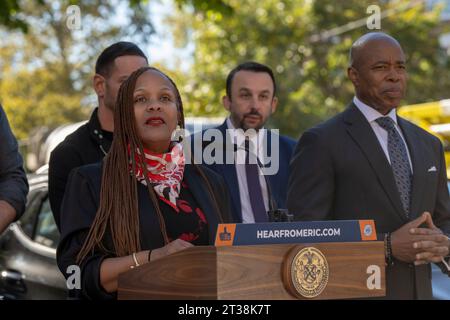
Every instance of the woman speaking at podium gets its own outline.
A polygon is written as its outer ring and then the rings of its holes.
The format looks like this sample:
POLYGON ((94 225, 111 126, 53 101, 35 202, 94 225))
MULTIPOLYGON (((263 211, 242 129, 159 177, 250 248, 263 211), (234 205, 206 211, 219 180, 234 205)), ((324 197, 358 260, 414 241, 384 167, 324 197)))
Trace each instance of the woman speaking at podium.
POLYGON ((114 119, 115 130, 113 143, 109 152, 102 162, 72 170, 62 205, 61 228, 61 240, 57 252, 58 266, 67 279, 70 295, 76 298, 99 299, 113 299, 117 298, 118 274, 192 246, 213 244, 218 223, 231 222, 228 192, 221 177, 206 168, 192 164, 186 164, 182 144, 178 141, 173 141, 173 134, 177 128, 184 128, 184 118, 182 101, 175 83, 164 73, 152 67, 145 67, 134 72, 121 86, 116 103, 114 119), (69 286, 73 270, 79 270, 79 285, 69 286))

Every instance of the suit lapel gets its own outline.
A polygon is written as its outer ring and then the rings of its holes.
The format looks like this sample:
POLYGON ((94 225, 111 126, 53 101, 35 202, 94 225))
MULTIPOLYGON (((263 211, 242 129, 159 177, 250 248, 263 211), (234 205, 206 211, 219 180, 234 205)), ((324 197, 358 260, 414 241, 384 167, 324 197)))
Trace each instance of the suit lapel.
POLYGON ((222 135, 223 133, 223 138, 225 138, 226 129, 229 127, 227 127, 227 123, 226 121, 228 120, 225 120, 221 125, 216 128, 220 131, 221 131, 222 135))
MULTIPOLYGON (((222 134, 224 144, 223 147, 223 156, 224 154, 223 164, 219 165, 214 164, 213 166, 215 171, 221 175, 225 181, 229 191, 231 198, 233 214, 233 218, 237 220, 234 221, 242 221, 242 210, 241 206, 239 186, 236 168, 234 164, 226 164, 225 156, 227 152, 226 136, 227 134, 226 130, 227 128, 226 120, 222 125, 218 127, 222 134)), ((229 150, 229 152, 234 152, 234 150, 229 150)))
POLYGON ((411 203, 410 218, 413 219, 419 215, 420 215, 419 208, 421 201, 422 195, 424 194, 423 189, 426 184, 426 178, 425 174, 426 170, 426 167, 424 159, 423 148, 421 148, 421 141, 420 136, 417 135, 416 132, 410 123, 399 117, 397 117, 399 125, 405 138, 410 156, 413 168, 413 178, 412 182, 411 203))
POLYGON ((395 209, 395 211, 403 220, 407 219, 402 205, 391 167, 382 149, 376 136, 367 120, 362 113, 358 110, 356 106, 352 103, 345 112, 344 117, 344 121, 347 126, 347 131, 362 151, 376 174, 380 183, 395 209))
POLYGON ((239 219, 235 221, 242 221, 242 211, 240 197, 239 185, 235 166, 231 164, 224 164, 216 167, 216 171, 219 172, 220 170, 220 174, 224 179, 228 188, 229 194, 230 192, 233 208, 233 214, 234 218, 239 219))
MULTIPOLYGON (((269 200, 278 208, 279 205, 277 200, 273 191, 276 185, 277 176, 279 176, 277 174, 274 174, 270 175, 265 175, 265 179, 266 181, 269 185, 267 186, 268 190, 268 195, 270 198, 269 200)), ((267 142, 262 145, 268 149, 264 151, 264 155, 271 159, 272 155, 272 150, 271 146, 272 140, 272 135, 274 134, 271 130, 267 130, 267 135, 264 136, 265 139, 267 139, 267 142)), ((281 166, 281 156, 280 144, 278 147, 278 155, 279 159, 278 160, 279 166, 281 166)), ((271 167, 271 163, 265 163, 265 160, 263 166, 267 167, 271 167)), ((269 204, 269 210, 271 207, 270 202, 269 204)), ((279 167, 279 171, 278 172, 282 169, 279 167)), ((279 139, 278 142, 279 144, 279 139)))

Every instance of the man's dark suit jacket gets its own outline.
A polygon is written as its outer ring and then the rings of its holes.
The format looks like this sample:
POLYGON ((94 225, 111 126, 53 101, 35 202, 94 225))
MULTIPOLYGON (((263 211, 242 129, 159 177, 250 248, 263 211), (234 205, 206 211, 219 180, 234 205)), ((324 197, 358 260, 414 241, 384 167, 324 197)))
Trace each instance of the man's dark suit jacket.
MULTIPOLYGON (((450 214, 445 162, 442 144, 437 138, 404 119, 397 117, 399 125, 407 143, 413 167, 413 179, 410 216, 408 220, 403 209, 391 167, 368 121, 353 103, 345 111, 304 133, 297 144, 291 163, 291 175, 289 179, 287 207, 297 220, 374 219, 379 239, 383 241, 383 234, 395 231, 409 221, 416 218, 425 211, 432 213, 433 223, 446 233, 450 233, 450 214)), ((386 268, 387 299, 432 299, 431 265, 416 266, 395 260, 393 266, 386 268)))
MULTIPOLYGON (((277 173, 273 175, 266 175, 266 181, 268 181, 272 198, 278 208, 286 208, 287 187, 287 183, 289 175, 289 164, 295 144, 294 140, 285 136, 279 135, 279 169, 277 173)), ((248 192, 247 190, 243 191, 239 189, 239 185, 235 165, 233 164, 224 164, 210 164, 202 163, 203 165, 221 175, 224 179, 231 197, 233 218, 235 222, 242 222, 242 213, 240 197, 240 192, 248 192)), ((223 141, 226 141, 226 131, 228 128, 225 120, 223 124, 216 128, 222 133, 223 141)), ((269 130, 267 145, 268 151, 267 153, 270 158, 271 142, 275 133, 269 130)), ((203 150, 211 142, 207 141, 202 143, 203 150)), ((196 134, 192 140, 192 144, 195 140, 200 138, 200 134, 196 134)), ((191 144, 193 152, 196 152, 194 145, 191 144)), ((226 147, 224 144, 224 155, 226 147)))

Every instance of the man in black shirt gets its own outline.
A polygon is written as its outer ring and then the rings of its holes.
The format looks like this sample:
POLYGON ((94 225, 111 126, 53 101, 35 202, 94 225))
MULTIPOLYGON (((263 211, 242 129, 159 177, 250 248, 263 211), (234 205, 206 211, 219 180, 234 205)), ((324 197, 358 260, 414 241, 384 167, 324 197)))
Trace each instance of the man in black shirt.
POLYGON ((101 161, 111 146, 114 128, 114 110, 117 94, 121 84, 126 80, 131 73, 140 68, 148 65, 147 57, 135 44, 128 42, 118 42, 105 49, 97 59, 93 81, 94 89, 98 97, 98 107, 93 112, 89 121, 69 136, 55 148, 50 157, 49 168, 49 200, 56 224, 60 229, 60 210, 68 177, 71 170, 77 167, 101 161))

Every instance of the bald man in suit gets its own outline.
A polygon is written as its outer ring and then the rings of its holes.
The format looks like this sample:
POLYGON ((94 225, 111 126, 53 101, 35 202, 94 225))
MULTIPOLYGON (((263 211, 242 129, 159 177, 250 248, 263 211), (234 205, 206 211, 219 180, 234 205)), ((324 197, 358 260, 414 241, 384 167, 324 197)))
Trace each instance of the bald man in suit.
POLYGON ((442 144, 437 138, 406 120, 396 115, 396 110, 405 93, 407 76, 405 56, 398 41, 385 33, 370 33, 363 36, 353 44, 350 55, 351 60, 347 75, 355 87, 355 96, 346 110, 329 120, 305 132, 297 144, 290 167, 291 173, 289 180, 287 205, 289 210, 299 220, 370 219, 375 220, 379 240, 384 240, 388 248, 386 274, 386 299, 432 299, 430 263, 445 260, 449 252, 450 213, 445 164, 442 144))

